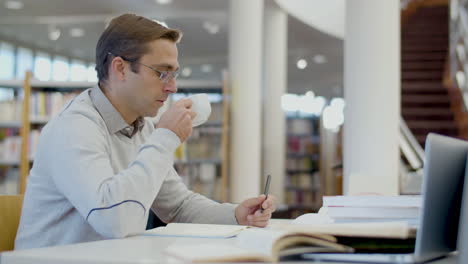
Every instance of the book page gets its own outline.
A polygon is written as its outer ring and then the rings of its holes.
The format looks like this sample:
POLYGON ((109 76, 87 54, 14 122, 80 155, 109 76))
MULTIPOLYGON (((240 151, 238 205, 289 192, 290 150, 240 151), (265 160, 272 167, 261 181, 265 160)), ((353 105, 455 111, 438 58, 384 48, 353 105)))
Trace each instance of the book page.
POLYGON ((272 261, 271 257, 247 249, 230 245, 221 245, 213 243, 203 243, 205 244, 193 245, 195 244, 187 245, 180 245, 174 244, 169 246, 164 252, 165 254, 187 262, 198 263, 221 262, 243 262, 266 261, 272 261))
POLYGON ((142 235, 167 236, 196 237, 205 238, 226 238, 233 237, 240 233, 243 230, 248 228, 248 226, 234 225, 225 225, 203 224, 179 223, 171 223, 164 227, 160 227, 145 231, 142 235))
POLYGON ((287 231, 291 231, 315 234, 326 234, 334 236, 366 237, 381 238, 386 238, 405 239, 414 237, 414 229, 406 222, 375 222, 370 223, 343 223, 323 224, 285 225, 275 227, 287 231))

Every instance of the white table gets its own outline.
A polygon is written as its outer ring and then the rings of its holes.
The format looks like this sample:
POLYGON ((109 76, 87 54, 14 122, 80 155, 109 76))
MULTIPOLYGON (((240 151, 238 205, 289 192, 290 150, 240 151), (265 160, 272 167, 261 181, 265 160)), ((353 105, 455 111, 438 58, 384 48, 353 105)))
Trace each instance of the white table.
MULTIPOLYGON (((69 263, 73 264, 108 263, 128 264, 141 263, 175 263, 179 262, 177 259, 171 258, 162 253, 170 245, 175 243, 182 244, 216 243, 229 245, 235 243, 235 239, 217 239, 199 238, 177 237, 136 236, 135 236, 130 238, 107 240, 44 248, 33 249, 5 252, 0 255, 0 264, 60 264, 69 263)), ((456 264, 456 257, 451 257, 430 263, 439 264, 456 264)), ((272 219, 269 224, 286 224, 292 220, 286 219, 272 219)), ((328 264, 334 264, 331 262, 324 262, 328 264)))
MULTIPOLYGON (((234 239, 209 239, 193 238, 165 237, 137 236, 123 239, 106 240, 62 246, 34 249, 6 252, 2 253, 0 261, 1 264, 49 264, 78 263, 82 264, 93 263, 133 263, 174 263, 179 262, 175 259, 163 255, 163 250, 170 245, 174 243, 185 244, 195 244, 214 241, 221 244, 229 244, 234 243, 234 239)), ((443 264, 456 264, 456 257, 451 257, 430 263, 443 264)), ((325 263, 332 264, 330 261, 325 263)))

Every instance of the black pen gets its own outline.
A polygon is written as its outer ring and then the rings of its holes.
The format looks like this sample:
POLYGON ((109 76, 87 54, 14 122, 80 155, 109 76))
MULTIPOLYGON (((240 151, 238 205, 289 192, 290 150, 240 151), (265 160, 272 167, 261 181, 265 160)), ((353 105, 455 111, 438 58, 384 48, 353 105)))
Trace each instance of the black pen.
MULTIPOLYGON (((267 178, 264 190, 264 195, 266 196, 265 200, 267 200, 268 196, 270 183, 271 177, 271 175, 268 175, 267 178)), ((261 212, 263 212, 263 208, 261 205, 261 212)))

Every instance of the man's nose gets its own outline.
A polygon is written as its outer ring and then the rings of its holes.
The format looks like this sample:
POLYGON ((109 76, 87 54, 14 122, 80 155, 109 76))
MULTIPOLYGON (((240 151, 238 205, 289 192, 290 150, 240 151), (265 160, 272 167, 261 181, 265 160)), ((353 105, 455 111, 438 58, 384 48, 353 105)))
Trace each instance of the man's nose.
POLYGON ((177 88, 175 79, 173 79, 168 82, 169 83, 164 84, 164 91, 168 93, 175 93, 177 92, 177 88))

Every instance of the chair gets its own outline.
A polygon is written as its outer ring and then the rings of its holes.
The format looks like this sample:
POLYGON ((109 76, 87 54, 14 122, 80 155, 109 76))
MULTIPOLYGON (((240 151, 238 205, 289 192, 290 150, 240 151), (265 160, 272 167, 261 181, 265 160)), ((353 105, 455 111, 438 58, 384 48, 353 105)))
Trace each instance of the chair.
POLYGON ((23 195, 0 195, 0 252, 14 249, 14 243, 20 219, 23 200, 23 195))

